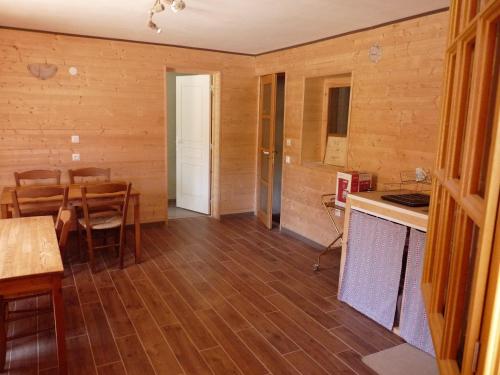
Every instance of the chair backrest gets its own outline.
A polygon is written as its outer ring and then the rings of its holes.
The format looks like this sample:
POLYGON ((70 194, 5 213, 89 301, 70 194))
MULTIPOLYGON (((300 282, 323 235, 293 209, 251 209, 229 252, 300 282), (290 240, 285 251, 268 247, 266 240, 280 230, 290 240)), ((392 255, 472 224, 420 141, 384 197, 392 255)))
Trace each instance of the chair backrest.
POLYGON ((126 223, 129 200, 131 189, 131 183, 105 183, 101 184, 81 185, 82 206, 84 218, 87 228, 91 228, 90 219, 90 214, 99 214, 99 208, 105 209, 111 207, 118 207, 121 214, 121 219, 122 231, 126 223))
POLYGON ((73 214, 73 210, 65 207, 61 206, 58 213, 55 223, 55 229, 57 234, 59 247, 61 253, 64 253, 67 243, 74 215, 73 214))
POLYGON ((57 169, 55 170, 32 170, 21 172, 14 172, 14 176, 17 188, 22 185, 22 181, 30 181, 43 180, 54 179, 53 183, 44 183, 44 185, 59 185, 61 180, 61 171, 57 169))
POLYGON ((16 188, 11 192, 13 208, 13 217, 31 216, 42 213, 45 214, 50 214, 55 204, 59 206, 67 207, 69 188, 68 186, 25 186, 16 188))
POLYGON ((103 168, 89 167, 87 168, 73 169, 69 169, 68 171, 70 183, 73 184, 78 183, 75 178, 79 178, 80 182, 85 182, 86 178, 91 178, 95 180, 100 180, 100 182, 110 182, 111 170, 110 168, 103 168))

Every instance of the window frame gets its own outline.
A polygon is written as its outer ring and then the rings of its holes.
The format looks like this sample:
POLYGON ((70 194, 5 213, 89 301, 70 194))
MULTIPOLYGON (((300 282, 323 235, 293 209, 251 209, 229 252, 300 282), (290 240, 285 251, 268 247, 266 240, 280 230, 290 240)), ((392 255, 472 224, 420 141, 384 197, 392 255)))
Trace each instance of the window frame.
POLYGON ((350 127, 352 106, 353 90, 353 73, 343 73, 345 74, 334 75, 326 77, 323 86, 323 103, 321 131, 321 154, 323 163, 325 163, 325 159, 329 137, 341 138, 345 139, 345 148, 343 158, 345 161, 345 165, 339 167, 347 167, 347 158, 349 145, 350 127), (329 134, 328 123, 329 97, 330 89, 341 87, 349 87, 350 89, 348 114, 346 135, 337 135, 334 133, 329 134))

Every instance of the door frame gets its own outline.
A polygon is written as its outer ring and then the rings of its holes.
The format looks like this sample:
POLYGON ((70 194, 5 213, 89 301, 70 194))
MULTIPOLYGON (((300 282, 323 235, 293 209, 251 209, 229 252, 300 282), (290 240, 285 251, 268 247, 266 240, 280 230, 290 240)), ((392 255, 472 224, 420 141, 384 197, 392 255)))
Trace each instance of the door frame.
MULTIPOLYGON (((168 170, 168 124, 167 111, 168 105, 167 82, 167 73, 182 73, 196 75, 210 75, 212 83, 211 86, 211 117, 210 152, 210 212, 209 216, 220 220, 220 151, 221 129, 221 72, 179 66, 166 66, 164 72, 164 128, 165 132, 164 141, 164 165, 165 177, 164 181, 165 187, 165 202, 168 202, 168 186, 167 182, 168 170)), ((165 204, 166 218, 165 220, 168 224, 168 204, 165 204)))

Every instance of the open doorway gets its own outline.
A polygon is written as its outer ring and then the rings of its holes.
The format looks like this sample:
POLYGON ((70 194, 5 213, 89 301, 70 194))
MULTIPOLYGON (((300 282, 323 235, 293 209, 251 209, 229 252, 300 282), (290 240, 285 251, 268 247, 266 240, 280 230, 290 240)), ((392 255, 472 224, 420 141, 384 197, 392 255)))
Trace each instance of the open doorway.
POLYGON ((275 132, 275 157, 273 183, 272 214, 272 219, 273 225, 280 225, 281 203, 282 177, 283 157, 284 125, 285 86, 285 74, 282 73, 277 74, 276 93, 276 109, 275 132))
POLYGON ((284 118, 285 90, 285 73, 276 73, 260 77, 259 114, 258 147, 257 152, 257 193, 256 210, 258 218, 270 229, 274 226, 279 226, 280 222, 283 154, 284 118))
POLYGON ((175 72, 167 72, 167 155, 168 219, 176 219, 207 215, 211 214, 210 194, 211 186, 211 134, 212 118, 211 75, 205 74, 191 74, 175 72))

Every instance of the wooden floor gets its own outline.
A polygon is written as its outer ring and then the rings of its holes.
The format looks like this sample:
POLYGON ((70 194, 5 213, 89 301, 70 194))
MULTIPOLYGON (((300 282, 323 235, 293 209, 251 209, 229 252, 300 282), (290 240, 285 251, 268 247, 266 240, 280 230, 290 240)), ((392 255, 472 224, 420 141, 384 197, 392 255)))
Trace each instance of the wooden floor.
MULTIPOLYGON (((106 252, 99 257, 98 272, 91 274, 88 264, 79 262, 74 250, 63 288, 65 307, 67 349, 70 374, 258 374, 374 374, 360 361, 362 356, 400 344, 400 339, 336 299, 339 258, 338 253, 324 259, 325 266, 318 274, 311 271, 317 250, 291 237, 275 231, 269 232, 248 215, 230 217, 220 222, 204 217, 171 221, 168 226, 146 226, 143 230, 143 262, 136 266, 129 254, 125 270, 117 270, 114 257, 106 252)), ((10 374, 57 374, 54 333, 49 328, 54 324, 49 314, 9 324, 10 334, 17 334, 38 328, 47 330, 37 335, 10 341, 6 365, 10 374)), ((46 297, 19 303, 14 307, 47 306, 46 297)))

